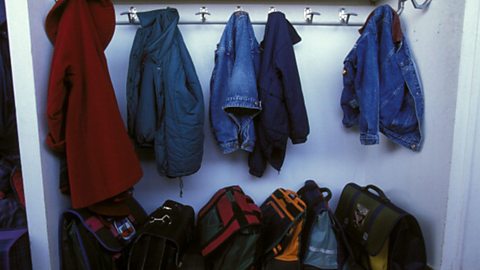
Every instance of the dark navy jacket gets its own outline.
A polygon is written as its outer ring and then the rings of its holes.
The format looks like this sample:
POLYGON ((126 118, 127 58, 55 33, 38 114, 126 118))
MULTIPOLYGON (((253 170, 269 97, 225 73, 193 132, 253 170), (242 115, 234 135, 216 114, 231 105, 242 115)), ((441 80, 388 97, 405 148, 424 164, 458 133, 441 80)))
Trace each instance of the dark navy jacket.
POLYGON ((301 40, 294 28, 281 12, 274 12, 269 14, 265 30, 264 40, 261 45, 262 52, 259 79, 259 94, 262 104, 262 111, 255 125, 257 136, 254 152, 249 156, 249 165, 251 174, 259 177, 263 175, 267 161, 277 170, 281 169, 285 156, 288 137, 293 144, 304 143, 309 133, 309 125, 295 57, 293 46, 301 40))
POLYGON ((424 110, 424 103, 422 89, 414 61, 402 32, 399 17, 393 9, 386 4, 377 8, 371 13, 364 26, 360 31, 361 35, 354 47, 347 56, 344 62, 344 87, 341 99, 341 104, 344 114, 343 123, 345 127, 359 126, 361 143, 365 145, 378 144, 379 140, 378 132, 382 132, 385 136, 394 142, 415 151, 420 151, 422 144, 422 126, 424 110))
POLYGON ((5 11, 4 6, 4 1, 0 1, 0 152, 3 154, 13 154, 18 153, 18 145, 14 98, 10 58, 5 11))

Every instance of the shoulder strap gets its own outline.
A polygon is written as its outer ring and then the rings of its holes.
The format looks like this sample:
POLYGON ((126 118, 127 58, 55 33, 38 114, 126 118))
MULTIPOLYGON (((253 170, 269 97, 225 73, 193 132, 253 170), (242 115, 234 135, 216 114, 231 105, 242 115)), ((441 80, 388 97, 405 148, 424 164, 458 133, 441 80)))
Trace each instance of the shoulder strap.
POLYGON ((333 213, 329 210, 328 213, 333 223, 332 227, 337 235, 340 241, 342 241, 342 244, 347 252, 348 257, 347 258, 345 262, 345 264, 349 264, 347 269, 352 270, 365 270, 356 260, 355 256, 345 233, 341 224, 333 213))

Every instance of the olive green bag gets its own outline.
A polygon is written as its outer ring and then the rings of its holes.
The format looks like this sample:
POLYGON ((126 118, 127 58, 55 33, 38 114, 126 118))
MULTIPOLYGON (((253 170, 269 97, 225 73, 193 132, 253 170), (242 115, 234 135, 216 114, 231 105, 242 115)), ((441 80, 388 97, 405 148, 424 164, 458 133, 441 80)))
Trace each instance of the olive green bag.
POLYGON ((352 247, 355 259, 359 263, 366 269, 375 270, 426 270, 426 254, 424 241, 420 227, 414 216, 396 206, 389 200, 381 189, 373 185, 362 187, 350 182, 344 187, 336 210, 335 215, 342 226, 352 247))

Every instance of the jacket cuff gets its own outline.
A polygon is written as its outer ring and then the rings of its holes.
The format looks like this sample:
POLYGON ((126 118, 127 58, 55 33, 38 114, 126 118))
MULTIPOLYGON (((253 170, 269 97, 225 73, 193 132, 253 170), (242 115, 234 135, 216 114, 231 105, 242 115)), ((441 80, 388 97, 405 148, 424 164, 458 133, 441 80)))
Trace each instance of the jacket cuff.
POLYGON ((377 134, 361 134, 360 137, 361 144, 366 145, 371 145, 378 144, 379 142, 379 135, 377 134))
POLYGON ((258 177, 262 177, 264 172, 259 170, 251 169, 250 168, 249 173, 252 175, 258 177))
POLYGON ((255 115, 259 113, 262 110, 261 103, 257 98, 241 96, 230 96, 232 97, 227 97, 222 108, 224 111, 228 111, 230 109, 242 108, 246 109, 250 109, 252 110, 251 114, 255 115))
POLYGON ((292 145, 293 144, 298 144, 305 143, 307 141, 307 137, 302 137, 304 138, 291 138, 292 145))

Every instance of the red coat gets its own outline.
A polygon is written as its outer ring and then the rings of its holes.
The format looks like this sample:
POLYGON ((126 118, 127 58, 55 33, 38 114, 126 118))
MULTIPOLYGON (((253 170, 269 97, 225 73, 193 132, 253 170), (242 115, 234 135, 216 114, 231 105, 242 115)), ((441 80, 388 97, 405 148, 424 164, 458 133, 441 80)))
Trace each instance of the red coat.
POLYGON ((52 150, 66 153, 72 203, 73 208, 82 208, 118 194, 132 187, 142 176, 141 167, 120 115, 108 69, 104 51, 113 36, 115 21, 113 5, 110 0, 58 0, 48 15, 46 21, 46 32, 54 47, 48 91, 47 111, 49 134, 46 142, 52 150))

